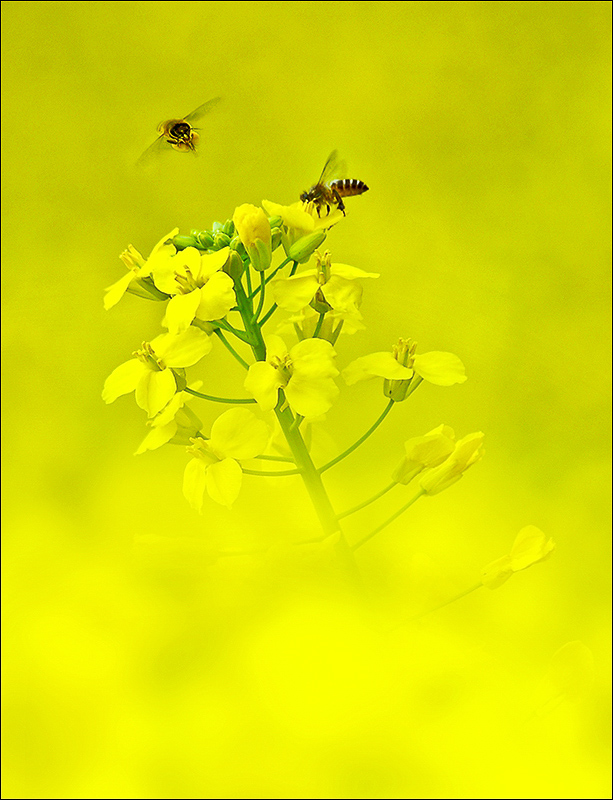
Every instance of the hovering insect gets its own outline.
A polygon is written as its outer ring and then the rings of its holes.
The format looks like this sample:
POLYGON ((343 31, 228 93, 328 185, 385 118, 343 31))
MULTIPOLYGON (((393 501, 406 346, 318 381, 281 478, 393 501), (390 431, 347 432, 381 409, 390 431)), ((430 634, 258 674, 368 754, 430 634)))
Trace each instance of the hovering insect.
POLYGON ((370 189, 363 181, 356 179, 344 179, 338 178, 330 181, 331 177, 344 171, 344 164, 338 161, 338 154, 336 150, 331 153, 326 162, 319 179, 311 188, 300 195, 300 199, 305 203, 312 203, 317 209, 319 216, 321 209, 325 206, 329 214, 331 206, 336 206, 345 216, 345 206, 342 198, 362 194, 370 189))
POLYGON ((193 127, 192 123, 197 122, 222 99, 218 97, 208 101, 183 118, 168 120, 159 124, 157 128, 159 135, 157 139, 147 148, 138 161, 138 165, 143 165, 169 146, 180 152, 192 152, 196 155, 196 148, 200 138, 197 128, 193 127))

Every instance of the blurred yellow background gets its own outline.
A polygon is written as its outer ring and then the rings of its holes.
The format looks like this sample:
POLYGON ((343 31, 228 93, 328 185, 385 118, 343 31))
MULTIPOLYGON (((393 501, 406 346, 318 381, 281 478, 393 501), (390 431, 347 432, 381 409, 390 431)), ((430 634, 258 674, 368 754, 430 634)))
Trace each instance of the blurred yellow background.
MULTIPOLYGON (((4 339, 5 797, 357 797, 608 797, 609 558, 608 471, 609 2, 3 2, 4 339), (184 233, 230 217, 240 203, 293 202, 314 180, 334 147, 371 191, 347 202, 348 216, 327 238, 335 260, 382 274, 367 285, 362 310, 367 330, 338 340, 339 366, 409 335, 425 350, 448 350, 463 358, 470 380, 448 389, 424 384, 351 459, 326 474, 326 484, 339 511, 385 487, 408 439, 446 422, 460 435, 483 430, 487 454, 455 487, 421 503, 356 553, 367 591, 358 602, 340 587, 326 546, 297 553, 283 545, 318 532, 299 479, 247 479, 233 512, 207 501, 199 518, 180 494, 185 453, 173 447, 132 457, 146 430, 132 396, 106 407, 99 396, 106 375, 160 329, 161 305, 129 296, 105 314, 101 291, 124 273, 117 255, 130 243, 145 253, 176 224, 184 233), (444 602, 477 582, 482 566, 507 552, 520 527, 535 524, 558 543, 553 557, 492 592, 484 588, 431 615, 392 630, 399 620, 444 602), (217 94, 224 100, 203 122, 201 158, 169 153, 145 172, 133 166, 161 120, 185 114, 217 94), (266 557, 213 558, 214 549, 251 547, 274 543, 266 557)), ((345 388, 327 418, 318 446, 323 459, 347 446, 371 424, 385 404, 378 381, 345 388)), ((206 362, 212 393, 242 392, 240 369, 217 347, 206 362)), ((345 523, 352 540, 400 507, 404 486, 345 523)), ((207 426, 220 411, 200 404, 207 426)))

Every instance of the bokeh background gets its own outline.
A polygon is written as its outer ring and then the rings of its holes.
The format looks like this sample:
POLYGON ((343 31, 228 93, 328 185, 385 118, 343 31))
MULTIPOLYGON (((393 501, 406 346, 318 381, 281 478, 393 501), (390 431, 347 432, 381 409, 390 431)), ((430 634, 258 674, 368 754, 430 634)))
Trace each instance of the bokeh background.
MULTIPOLYGON (((609 628, 609 554, 608 479, 609 2, 4 2, 3 7, 4 337, 5 797, 608 797, 609 628), (239 203, 291 202, 312 183, 334 147, 372 190, 347 204, 348 218, 327 239, 335 259, 382 275, 368 285, 362 309, 367 330, 339 340, 339 365, 411 335, 422 350, 449 350, 463 358, 470 380, 449 389, 424 384, 349 461, 326 473, 326 484, 339 511, 386 486, 406 439, 446 422, 460 434, 486 432, 487 455, 457 486, 416 506, 357 553, 365 591, 358 599, 342 584, 327 546, 292 549, 289 543, 316 534, 316 521, 298 480, 249 478, 232 512, 207 501, 200 517, 182 500, 182 448, 132 456, 147 429, 131 396, 105 407, 99 395, 106 375, 160 329, 161 307, 130 296, 105 314, 101 290, 124 274, 118 255, 130 242, 144 253, 176 224, 184 232, 228 218, 239 203), (507 552, 520 527, 536 524, 558 543, 554 556, 494 591, 482 589, 429 615, 402 623, 475 585, 483 565, 507 552), (204 121, 199 159, 171 152, 144 171, 133 167, 162 119, 185 114, 217 94, 224 99, 204 121), (215 554, 268 545, 267 555, 216 558, 215 554)), ((385 404, 377 381, 345 389, 314 440, 318 459, 333 456, 369 427, 385 404)), ((241 393, 242 374, 220 347, 206 358, 206 389, 241 393)), ((403 504, 407 489, 399 488, 346 523, 352 541, 403 504)), ((202 406, 198 412, 208 425, 220 411, 202 406)))

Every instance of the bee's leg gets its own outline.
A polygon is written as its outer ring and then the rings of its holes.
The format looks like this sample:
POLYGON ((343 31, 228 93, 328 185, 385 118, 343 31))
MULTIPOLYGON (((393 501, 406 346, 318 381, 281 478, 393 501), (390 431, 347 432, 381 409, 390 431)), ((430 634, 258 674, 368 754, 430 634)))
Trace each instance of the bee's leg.
POLYGON ((340 195, 336 189, 333 190, 335 198, 335 199, 337 203, 337 208, 342 212, 344 216, 346 216, 345 211, 345 206, 342 199, 340 195))

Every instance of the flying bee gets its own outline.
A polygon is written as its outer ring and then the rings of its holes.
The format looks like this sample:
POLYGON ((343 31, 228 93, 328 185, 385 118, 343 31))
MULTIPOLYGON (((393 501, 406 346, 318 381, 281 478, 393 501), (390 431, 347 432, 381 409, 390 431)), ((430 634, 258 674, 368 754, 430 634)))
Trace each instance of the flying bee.
POLYGON ((325 206, 329 214, 331 206, 336 206, 345 216, 345 206, 342 197, 356 196, 368 191, 369 187, 361 180, 355 179, 337 178, 330 181, 331 177, 344 171, 344 164, 338 161, 338 154, 336 150, 331 153, 326 162, 319 179, 311 188, 300 195, 300 199, 305 203, 312 203, 317 209, 319 216, 321 209, 325 206))
POLYGON ((146 163, 169 145, 174 149, 180 152, 191 152, 195 154, 200 137, 198 133, 199 128, 195 128, 192 123, 199 121, 207 112, 219 102, 220 98, 218 97, 208 101, 183 118, 166 120, 157 126, 158 138, 145 151, 137 162, 140 166, 146 163))

